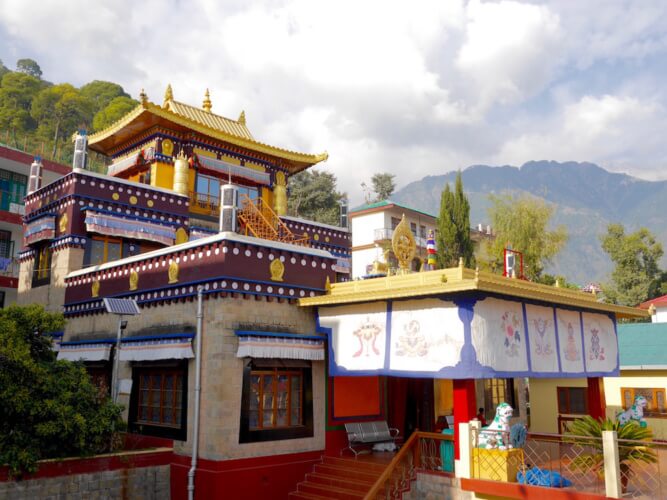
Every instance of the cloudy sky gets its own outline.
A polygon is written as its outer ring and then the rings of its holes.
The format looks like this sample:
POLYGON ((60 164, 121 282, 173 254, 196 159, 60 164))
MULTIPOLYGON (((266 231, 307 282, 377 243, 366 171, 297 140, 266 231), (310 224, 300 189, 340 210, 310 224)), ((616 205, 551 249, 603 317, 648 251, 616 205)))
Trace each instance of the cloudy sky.
POLYGON ((331 158, 321 167, 337 174, 340 188, 349 192, 353 201, 361 201, 361 183, 377 172, 395 173, 399 187, 429 174, 440 174, 476 163, 517 165, 539 159, 594 161, 607 168, 648 179, 667 179, 666 109, 667 105, 667 3, 661 0, 624 1, 620 0, 472 1, 312 0, 121 0, 93 2, 86 0, 0 0, 0 57, 9 68, 21 57, 37 59, 47 80, 81 85, 96 78, 118 82, 135 97, 143 87, 153 102, 161 102, 167 82, 173 85, 175 99, 200 105, 206 87, 210 88, 214 112, 234 118, 244 109, 255 139, 302 152, 329 152, 331 158))

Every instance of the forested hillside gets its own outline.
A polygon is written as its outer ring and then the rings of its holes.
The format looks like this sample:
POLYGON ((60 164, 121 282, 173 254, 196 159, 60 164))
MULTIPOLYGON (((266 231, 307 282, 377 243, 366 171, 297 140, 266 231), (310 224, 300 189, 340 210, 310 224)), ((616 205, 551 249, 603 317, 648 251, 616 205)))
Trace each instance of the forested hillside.
POLYGON ((78 88, 68 83, 53 83, 45 79, 38 62, 30 59, 19 59, 14 70, 9 69, 0 60, 0 142, 66 164, 71 163, 72 149, 70 138, 79 128, 85 128, 90 133, 107 127, 137 105, 137 101, 133 100, 120 85, 110 82, 94 80, 78 88))

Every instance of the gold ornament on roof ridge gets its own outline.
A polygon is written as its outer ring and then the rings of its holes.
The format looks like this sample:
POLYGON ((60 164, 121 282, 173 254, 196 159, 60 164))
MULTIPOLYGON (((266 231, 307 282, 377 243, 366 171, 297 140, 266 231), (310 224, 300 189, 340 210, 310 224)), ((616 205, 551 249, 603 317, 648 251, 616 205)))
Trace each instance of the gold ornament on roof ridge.
POLYGON ((142 88, 139 95, 141 105, 142 104, 146 104, 148 101, 148 97, 144 89, 145 88, 142 88))
POLYGON ((270 272, 271 280, 281 282, 283 281, 284 269, 284 265, 281 260, 278 258, 272 261, 270 265, 270 272))
POLYGON ((410 271, 410 266, 416 252, 416 243, 414 237, 404 214, 403 213, 401 221, 394 230, 394 233, 392 239, 392 249, 398 261, 401 274, 408 274, 410 271))
POLYGON ((246 111, 242 110, 237 121, 239 123, 242 125, 246 125, 246 117, 245 112, 246 111))
POLYGON ((208 112, 211 112, 212 107, 212 103, 210 99, 210 95, 208 87, 205 93, 205 97, 202 106, 203 109, 208 112))
POLYGON ((173 93, 172 89, 171 84, 168 84, 166 89, 165 92, 163 104, 163 107, 166 107, 168 102, 173 100, 173 93))

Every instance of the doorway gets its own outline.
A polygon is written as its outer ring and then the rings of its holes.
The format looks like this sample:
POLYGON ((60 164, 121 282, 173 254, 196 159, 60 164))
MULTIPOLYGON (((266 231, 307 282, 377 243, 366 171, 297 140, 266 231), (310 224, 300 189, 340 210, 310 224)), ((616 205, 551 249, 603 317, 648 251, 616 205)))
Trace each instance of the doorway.
POLYGON ((401 438, 407 439, 415 429, 428 432, 433 432, 435 421, 434 398, 434 388, 433 379, 421 378, 387 377, 388 422, 390 426, 399 429, 401 438))

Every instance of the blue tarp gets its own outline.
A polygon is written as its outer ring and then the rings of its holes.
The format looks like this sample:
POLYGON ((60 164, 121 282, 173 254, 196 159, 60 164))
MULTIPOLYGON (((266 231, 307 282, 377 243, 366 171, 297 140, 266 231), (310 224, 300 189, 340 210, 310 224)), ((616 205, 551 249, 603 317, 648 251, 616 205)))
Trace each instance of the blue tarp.
POLYGON ((517 472, 517 481, 521 484, 526 484, 539 486, 556 487, 560 488, 563 487, 567 487, 572 485, 571 481, 563 477, 557 471, 543 470, 537 467, 533 467, 532 469, 527 470, 525 474, 522 472, 517 472))

